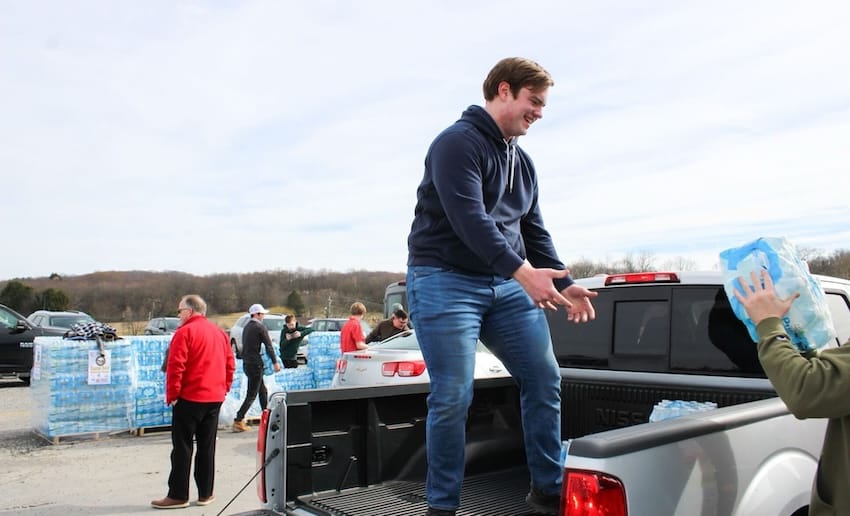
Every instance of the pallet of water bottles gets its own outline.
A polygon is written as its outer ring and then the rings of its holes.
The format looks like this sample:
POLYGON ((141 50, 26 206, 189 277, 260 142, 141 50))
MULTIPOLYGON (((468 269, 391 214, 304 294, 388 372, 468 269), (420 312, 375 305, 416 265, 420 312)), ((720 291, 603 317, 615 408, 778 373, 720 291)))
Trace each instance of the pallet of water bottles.
POLYGON ((36 337, 34 345, 34 364, 31 376, 33 426, 36 433, 57 444, 60 437, 85 436, 96 438, 130 428, 132 419, 131 403, 135 376, 132 345, 123 339, 101 342, 94 340, 73 340, 56 337, 36 337))
MULTIPOLYGON (((171 336, 127 336, 110 341, 74 340, 57 337, 36 337, 34 345, 34 364, 31 380, 31 391, 33 398, 33 425, 36 432, 54 443, 60 437, 80 436, 99 437, 122 431, 130 431, 142 435, 145 430, 171 426, 172 410, 165 403, 165 376, 162 366, 171 336)), ((309 337, 308 364, 274 373, 269 363, 264 381, 270 394, 274 392, 330 387, 339 355, 339 332, 314 332, 309 337)), ((242 370, 241 360, 237 360, 236 375, 222 410, 222 422, 234 404, 233 414, 246 396, 247 380, 242 370)), ((259 417, 259 403, 256 399, 247 417, 259 417)))

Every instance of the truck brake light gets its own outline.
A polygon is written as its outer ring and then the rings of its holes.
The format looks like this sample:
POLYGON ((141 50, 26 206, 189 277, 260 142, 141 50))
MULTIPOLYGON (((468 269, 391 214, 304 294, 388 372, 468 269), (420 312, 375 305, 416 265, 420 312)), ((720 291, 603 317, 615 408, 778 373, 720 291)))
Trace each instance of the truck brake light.
POLYGON ((268 423, 271 411, 269 408, 263 410, 260 419, 260 424, 258 429, 257 446, 256 463, 257 469, 261 469, 261 473, 256 484, 258 497, 262 503, 267 503, 266 490, 266 473, 264 465, 266 454, 266 442, 268 427, 268 423))
POLYGON ((562 516, 627 516, 624 485, 618 479, 597 472, 567 469, 565 473, 565 478, 563 483, 562 510, 562 516))
POLYGON ((386 377, 391 377, 396 375, 400 377, 415 377, 420 375, 424 372, 426 368, 424 360, 414 360, 412 361, 384 362, 382 365, 382 375, 386 377))
POLYGON ((341 374, 346 372, 347 366, 347 360, 345 359, 338 359, 336 363, 336 371, 341 374))
POLYGON ((680 281, 678 275, 673 272, 642 272, 640 273, 629 273, 608 275, 605 279, 605 285, 633 284, 640 283, 677 283, 680 281))

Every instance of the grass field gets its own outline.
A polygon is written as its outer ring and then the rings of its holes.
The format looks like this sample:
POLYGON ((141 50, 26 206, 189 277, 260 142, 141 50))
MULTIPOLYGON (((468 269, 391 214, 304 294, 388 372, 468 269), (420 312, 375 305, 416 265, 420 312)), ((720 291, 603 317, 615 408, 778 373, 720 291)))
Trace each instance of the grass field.
MULTIPOLYGON (((118 336, 143 335, 143 330, 148 321, 135 321, 133 322, 111 322, 107 323, 118 331, 118 336)), ((245 314, 239 311, 238 313, 214 315, 208 318, 225 330, 229 330, 234 324, 238 318, 245 314)))

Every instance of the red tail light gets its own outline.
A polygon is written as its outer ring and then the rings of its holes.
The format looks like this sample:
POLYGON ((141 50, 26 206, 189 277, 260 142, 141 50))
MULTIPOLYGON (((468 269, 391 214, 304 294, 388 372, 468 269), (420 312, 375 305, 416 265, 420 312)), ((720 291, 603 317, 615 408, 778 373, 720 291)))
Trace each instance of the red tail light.
MULTIPOLYGON (((257 444, 256 465, 257 469, 260 469, 264 463, 266 455, 266 442, 269 418, 271 410, 267 408, 261 413, 260 424, 258 430, 257 444)), ((262 468, 262 472, 257 480, 257 495, 261 502, 267 503, 266 490, 266 481, 265 468, 262 468)))
POLYGON ((341 373, 345 373, 345 372, 347 368, 347 360, 345 359, 338 359, 336 363, 336 372, 341 373))
POLYGON ((605 285, 629 284, 634 283, 678 283, 679 279, 677 274, 672 272, 644 272, 640 273, 636 273, 616 274, 610 275, 605 278, 605 285))
POLYGON ((400 377, 413 377, 421 375, 425 370, 426 368, 424 360, 415 360, 413 361, 385 362, 382 365, 382 375, 388 377, 394 376, 396 375, 400 377))
POLYGON ((597 472, 574 470, 567 470, 563 484, 562 509, 563 516, 627 516, 624 485, 617 479, 597 472))

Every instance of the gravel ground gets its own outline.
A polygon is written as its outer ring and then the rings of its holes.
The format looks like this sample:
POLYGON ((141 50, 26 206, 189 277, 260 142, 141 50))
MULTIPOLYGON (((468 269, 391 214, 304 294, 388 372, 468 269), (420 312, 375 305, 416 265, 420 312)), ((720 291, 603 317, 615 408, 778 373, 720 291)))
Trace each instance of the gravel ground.
MULTIPOLYGON (((31 398, 30 389, 18 381, 0 379, 0 515, 54 516, 83 514, 100 515, 125 515, 162 513, 150 507, 150 501, 165 496, 170 465, 170 431, 146 431, 142 437, 122 432, 94 439, 91 435, 60 439, 59 444, 53 444, 32 430, 31 398)), ((256 430, 244 433, 232 433, 227 429, 219 428, 216 458, 216 503, 203 507, 193 506, 166 514, 217 515, 255 473, 256 430)), ((222 514, 229 514, 261 508, 252 482, 222 514)), ((192 479, 190 492, 194 499, 197 495, 192 479)))

